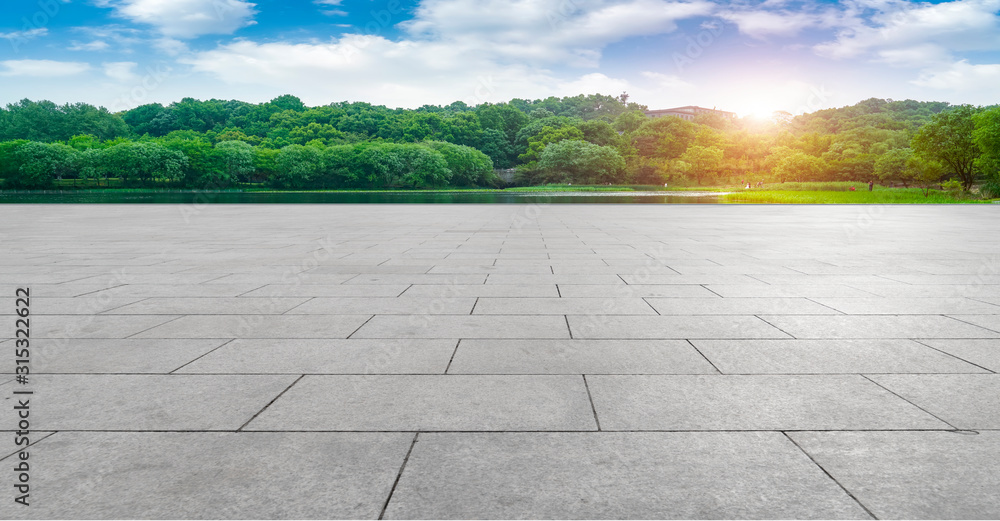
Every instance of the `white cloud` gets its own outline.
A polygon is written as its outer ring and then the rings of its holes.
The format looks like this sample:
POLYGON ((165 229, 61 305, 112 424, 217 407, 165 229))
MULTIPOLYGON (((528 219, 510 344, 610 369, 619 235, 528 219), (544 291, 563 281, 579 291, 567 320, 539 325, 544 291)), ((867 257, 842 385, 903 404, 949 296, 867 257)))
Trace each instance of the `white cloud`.
POLYGON ((207 34, 231 34, 239 29, 255 23, 252 19, 257 12, 254 8, 256 4, 241 0, 106 0, 101 7, 114 7, 116 16, 122 17, 137 23, 152 25, 165 36, 176 38, 191 38, 207 34))
POLYGON ((683 80, 679 77, 674 75, 669 75, 648 71, 642 71, 641 76, 653 81, 653 89, 657 91, 684 92, 688 93, 693 92, 698 88, 695 85, 683 80))
POLYGON ((25 41, 43 36, 48 34, 48 28, 36 28, 24 31, 16 31, 4 33, 0 31, 0 38, 4 39, 25 41))
POLYGON ((860 17, 846 22, 834 40, 813 47, 819 55, 833 58, 855 58, 874 51, 884 50, 904 52, 908 49, 919 48, 928 49, 931 44, 948 51, 993 50, 1000 48, 1000 0, 958 0, 939 4, 895 2, 886 5, 866 23, 860 17))
POLYGON ((104 74, 108 77, 122 83, 127 83, 137 81, 138 75, 134 72, 138 64, 134 62, 107 62, 102 64, 104 74))
POLYGON ((770 36, 778 36, 785 37, 797 35, 806 28, 820 25, 822 21, 820 17, 813 14, 801 12, 742 11, 728 11, 719 13, 718 16, 737 25, 740 32, 756 39, 764 39, 770 36))
POLYGON ((80 62, 64 62, 49 60, 9 60, 5 61, 0 61, 0 66, 6 70, 0 71, 0 76, 48 77, 59 77, 70 76, 82 73, 90 69, 89 64, 80 62))
POLYGON ((399 24, 415 39, 433 39, 454 44, 502 58, 535 63, 560 63, 581 66, 595 66, 600 58, 600 50, 605 46, 632 36, 654 35, 674 31, 678 20, 709 14, 714 6, 707 1, 675 2, 660 0, 627 0, 621 3, 602 0, 581 0, 557 2, 540 0, 424 0, 417 9, 414 18, 399 24))
MULTIPOLYGON (((936 89, 956 91, 988 91, 993 97, 997 87, 1000 83, 1000 64, 972 64, 965 60, 960 60, 945 68, 926 71, 916 80, 911 83, 920 86, 936 89)), ((995 103, 995 98, 991 99, 988 103, 995 103)))
POLYGON ((268 86, 278 91, 301 93, 302 97, 321 104, 340 99, 368 100, 395 106, 415 106, 461 100, 471 104, 521 97, 573 95, 585 92, 616 94, 631 87, 628 82, 598 73, 582 74, 567 71, 567 67, 597 67, 604 46, 629 37, 658 34, 675 30, 677 20, 708 14, 714 7, 705 1, 675 2, 660 0, 577 0, 562 2, 539 0, 423 0, 412 19, 399 23, 386 11, 380 22, 386 27, 397 22, 407 36, 395 42, 377 35, 348 34, 326 42, 292 43, 239 40, 182 58, 196 72, 205 73, 230 84, 268 86))
POLYGON ((82 43, 73 41, 72 44, 67 50, 74 51, 100 51, 108 49, 111 46, 106 42, 102 40, 95 40, 87 43, 82 43))

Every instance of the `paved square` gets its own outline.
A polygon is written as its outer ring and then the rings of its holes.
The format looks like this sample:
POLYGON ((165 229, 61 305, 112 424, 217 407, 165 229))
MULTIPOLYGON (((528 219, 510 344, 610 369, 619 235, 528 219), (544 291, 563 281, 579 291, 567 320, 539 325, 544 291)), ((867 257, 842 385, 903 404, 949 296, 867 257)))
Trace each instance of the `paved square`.
MULTIPOLYGON (((0 518, 996 518, 1000 518, 1000 481, 1000 206, 888 206, 873 215, 863 206, 571 205, 284 205, 0 206, 0 316, 6 360, 0 367, 0 431, 17 431, 17 391, 30 390, 30 508, 0 497, 0 518), (15 289, 31 288, 31 372, 25 384, 15 380, 15 289)), ((0 453, 11 470, 19 459, 12 434, 0 453)))

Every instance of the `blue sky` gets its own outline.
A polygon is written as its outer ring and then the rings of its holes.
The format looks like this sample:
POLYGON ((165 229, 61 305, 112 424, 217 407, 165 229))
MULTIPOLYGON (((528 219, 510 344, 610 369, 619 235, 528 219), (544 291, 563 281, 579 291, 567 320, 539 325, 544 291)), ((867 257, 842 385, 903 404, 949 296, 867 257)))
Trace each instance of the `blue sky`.
POLYGON ((0 104, 25 98, 94 103, 117 111, 152 102, 170 103, 183 97, 233 99, 258 102, 291 92, 311 106, 346 100, 406 107, 462 101, 471 104, 599 92, 615 95, 627 90, 632 100, 657 108, 693 104, 735 111, 743 115, 781 110, 797 113, 852 104, 869 97, 947 101, 983 105, 1000 103, 1000 0, 960 0, 932 2, 885 0, 820 1, 508 0, 20 0, 7 2, 0 24, 0 104))

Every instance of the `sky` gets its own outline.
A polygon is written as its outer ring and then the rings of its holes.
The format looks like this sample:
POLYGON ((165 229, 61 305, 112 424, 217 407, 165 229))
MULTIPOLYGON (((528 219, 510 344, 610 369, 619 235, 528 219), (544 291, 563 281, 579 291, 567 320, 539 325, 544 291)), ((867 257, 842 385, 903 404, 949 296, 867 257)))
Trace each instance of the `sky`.
POLYGON ((0 16, 0 105, 24 99, 90 103, 118 111, 153 102, 169 103, 185 97, 266 101, 283 94, 294 94, 311 106, 351 100, 407 108, 464 101, 469 104, 584 94, 622 94, 652 109, 694 105, 732 111, 744 116, 783 110, 795 114, 848 105, 871 97, 988 105, 1000 103, 1000 0, 964 0, 915 2, 893 0, 805 1, 765 0, 714 1, 605 0, 9 0, 0 16))

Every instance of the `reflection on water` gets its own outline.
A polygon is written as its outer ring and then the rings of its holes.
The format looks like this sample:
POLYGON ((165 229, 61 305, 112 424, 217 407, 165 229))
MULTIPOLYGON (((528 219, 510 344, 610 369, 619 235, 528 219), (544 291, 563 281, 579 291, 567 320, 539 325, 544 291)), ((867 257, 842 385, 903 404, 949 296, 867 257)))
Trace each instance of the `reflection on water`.
POLYGON ((422 204, 435 203, 458 204, 493 203, 507 204, 557 203, 626 203, 665 204, 716 203, 719 193, 707 192, 556 192, 540 193, 505 191, 485 192, 287 192, 276 193, 244 192, 162 192, 146 193, 112 192, 69 192, 46 192, 0 193, 0 204, 18 204, 33 203, 66 204, 92 203, 99 204, 259 204, 377 204, 381 203, 400 204, 422 204))

